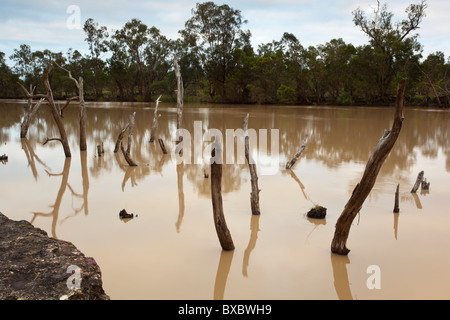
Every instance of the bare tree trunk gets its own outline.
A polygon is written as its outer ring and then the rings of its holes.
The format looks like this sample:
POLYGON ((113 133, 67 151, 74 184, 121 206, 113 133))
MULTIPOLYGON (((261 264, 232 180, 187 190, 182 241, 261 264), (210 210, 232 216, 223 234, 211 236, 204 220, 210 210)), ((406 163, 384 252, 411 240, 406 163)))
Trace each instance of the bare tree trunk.
POLYGON ((418 175, 415 183, 411 191, 411 193, 416 193, 416 192, 420 186, 424 176, 424 171, 420 171, 418 175))
POLYGON ((130 155, 131 151, 132 137, 132 130, 134 125, 136 112, 133 112, 130 116, 129 120, 129 124, 127 125, 128 131, 128 136, 127 149, 125 150, 120 140, 120 147, 124 156, 125 159, 130 166, 137 166, 137 165, 133 160, 130 155))
POLYGON ((335 228, 335 233, 331 245, 331 251, 336 254, 347 255, 350 251, 346 246, 349 233, 353 220, 361 209, 364 202, 375 184, 377 176, 383 164, 393 147, 401 131, 403 120, 403 112, 404 96, 406 85, 406 78, 400 81, 397 92, 396 106, 393 125, 391 131, 385 131, 382 137, 377 144, 367 164, 362 178, 359 184, 355 188, 343 211, 337 221, 335 228))
POLYGON ((174 63, 177 82, 177 129, 181 129, 182 125, 183 101, 184 91, 183 82, 180 70, 179 69, 177 57, 176 55, 174 58, 174 63))
POLYGON ((51 113, 58 128, 60 134, 60 138, 47 138, 46 142, 51 141, 57 140, 61 142, 66 158, 71 157, 71 153, 70 148, 68 141, 66 132, 54 100, 53 95, 49 81, 49 74, 52 64, 51 60, 44 71, 43 81, 46 89, 46 94, 35 94, 31 95, 19 82, 19 84, 27 96, 28 99, 33 98, 39 98, 39 99, 43 98, 47 101, 50 108, 51 113))
POLYGON ((256 165, 251 157, 249 147, 248 124, 249 114, 247 114, 243 122, 243 126, 245 141, 245 156, 247 160, 249 168, 251 180, 251 198, 250 196, 252 215, 260 215, 259 194, 260 190, 258 186, 258 178, 256 169, 256 165))
POLYGON ((306 142, 308 138, 308 134, 304 139, 303 141, 300 149, 290 161, 286 163, 286 169, 291 169, 295 163, 298 159, 305 148, 306 146, 306 142))
POLYGON ((150 143, 153 143, 155 139, 155 134, 158 127, 158 120, 161 115, 158 115, 157 112, 158 112, 158 108, 161 96, 160 95, 156 101, 156 105, 155 107, 154 114, 153 123, 151 131, 150 143))
POLYGON ((80 151, 87 151, 86 134, 86 119, 87 117, 85 105, 84 95, 83 78, 79 77, 78 81, 73 77, 70 71, 62 67, 55 62, 58 67, 68 73, 69 77, 75 84, 78 90, 78 96, 76 97, 68 98, 66 104, 61 111, 61 117, 62 115, 62 110, 69 105, 71 101, 75 100, 79 100, 80 122, 80 151))
MULTIPOLYGON (((28 98, 27 105, 25 108, 25 115, 23 121, 21 125, 21 133, 20 137, 25 139, 32 119, 42 103, 42 102, 46 99, 42 98, 37 102, 33 106, 33 100, 32 98, 28 98)), ((36 87, 33 88, 31 84, 30 86, 30 90, 28 92, 27 96, 32 96, 36 87)))
MULTIPOLYGON (((221 246, 223 250, 234 250, 234 244, 227 226, 224 215, 221 189, 222 177, 222 164, 211 160, 211 190, 213 210, 213 216, 216 230, 221 246)), ((221 153, 220 147, 216 143, 216 147, 212 149, 211 156, 213 160, 215 157, 215 153, 221 153)))
POLYGON ((400 212, 399 205, 399 184, 398 184, 396 189, 395 196, 395 202, 393 211, 394 213, 398 213, 400 212))

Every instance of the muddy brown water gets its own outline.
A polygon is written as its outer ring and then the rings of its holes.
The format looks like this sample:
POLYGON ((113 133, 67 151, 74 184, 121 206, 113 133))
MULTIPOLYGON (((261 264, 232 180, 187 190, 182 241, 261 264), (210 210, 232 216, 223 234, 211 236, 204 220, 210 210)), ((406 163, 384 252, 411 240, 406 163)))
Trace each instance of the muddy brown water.
MULTIPOLYGON (((214 128, 223 131, 241 128, 245 114, 250 113, 249 128, 269 130, 279 129, 279 165, 275 173, 259 176, 261 216, 252 216, 250 208, 250 178, 247 164, 223 164, 223 204, 225 215, 236 249, 229 252, 222 251, 213 225, 209 178, 203 176, 209 169, 206 163, 177 165, 169 155, 163 155, 157 142, 149 143, 154 104, 126 103, 88 103, 87 140, 89 150, 80 153, 78 141, 78 110, 74 105, 65 111, 64 121, 72 150, 72 158, 66 160, 61 146, 57 141, 42 145, 46 137, 58 136, 47 106, 41 107, 29 130, 27 139, 20 139, 20 124, 23 114, 23 102, 3 100, 0 104, 0 155, 8 154, 8 161, 0 164, 0 210, 12 219, 29 221, 54 237, 72 242, 88 256, 93 256, 102 269, 104 289, 112 299, 444 299, 450 299, 450 111, 406 108, 404 125, 396 145, 384 164, 374 187, 352 227, 347 245, 351 251, 348 256, 338 256, 329 252, 335 223, 361 176, 371 152, 384 131, 392 125, 393 107, 315 107, 230 105, 226 106, 185 104, 183 127, 193 134, 196 121, 201 121, 203 130, 214 128), (120 153, 113 154, 115 139, 135 110, 136 116, 131 154, 139 166, 129 167, 120 153), (421 169, 431 184, 428 192, 409 193, 421 169), (298 150, 306 134, 310 137, 305 150, 291 171, 283 170, 284 165, 298 150), (325 220, 307 219, 306 214, 316 203, 328 208, 325 220), (400 183, 400 214, 392 214, 396 185, 400 183), (119 220, 119 212, 123 209, 138 216, 129 220, 119 220), (102 157, 97 157, 97 145, 103 142, 105 152, 102 157)), ((162 138, 170 151, 175 148, 176 109, 174 104, 161 103, 157 138, 162 138)))

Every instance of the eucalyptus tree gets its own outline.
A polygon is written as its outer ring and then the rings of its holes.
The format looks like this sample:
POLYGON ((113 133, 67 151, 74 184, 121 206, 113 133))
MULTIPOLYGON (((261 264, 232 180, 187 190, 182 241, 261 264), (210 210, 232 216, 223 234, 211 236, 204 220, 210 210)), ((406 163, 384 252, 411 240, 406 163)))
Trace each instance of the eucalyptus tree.
POLYGON ((83 78, 87 80, 87 87, 94 89, 95 98, 98 99, 102 94, 102 90, 107 78, 105 70, 106 62, 100 58, 108 51, 108 40, 109 34, 105 26, 101 26, 91 18, 88 18, 84 24, 83 29, 86 35, 85 41, 88 43, 89 51, 85 73, 89 72, 93 76, 88 78, 86 73, 83 78), (89 82, 90 78, 92 78, 92 83, 89 82))
POLYGON ((192 10, 192 16, 185 24, 185 28, 179 31, 184 40, 192 47, 198 47, 201 54, 202 67, 204 68, 209 85, 209 93, 212 98, 217 94, 221 95, 222 100, 226 100, 226 85, 227 77, 233 69, 233 55, 235 50, 250 44, 250 31, 241 29, 246 22, 243 18, 240 10, 236 10, 225 4, 219 6, 212 2, 205 2, 203 3, 197 3, 196 8, 192 10))
POLYGON ((387 102, 394 89, 392 82, 399 72, 403 71, 404 66, 411 61, 416 61, 418 57, 414 55, 421 52, 421 47, 417 39, 419 34, 412 34, 415 30, 419 29, 420 24, 425 16, 425 11, 427 7, 426 0, 421 0, 420 4, 412 4, 408 6, 406 10, 407 18, 397 22, 393 21, 393 13, 389 12, 386 4, 381 5, 379 1, 377 6, 373 11, 372 15, 368 16, 363 10, 359 8, 353 11, 353 22, 357 26, 369 37, 369 42, 374 51, 377 66, 376 81, 379 99, 384 102, 387 102))

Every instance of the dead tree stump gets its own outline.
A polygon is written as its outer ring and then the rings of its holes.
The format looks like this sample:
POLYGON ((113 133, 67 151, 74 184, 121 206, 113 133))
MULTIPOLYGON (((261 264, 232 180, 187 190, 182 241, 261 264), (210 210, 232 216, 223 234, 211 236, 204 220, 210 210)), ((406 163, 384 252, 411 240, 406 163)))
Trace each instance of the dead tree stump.
POLYGON ((404 95, 406 87, 406 79, 402 79, 399 84, 397 92, 396 105, 393 124, 390 131, 385 131, 383 135, 377 144, 372 154, 369 159, 360 182, 356 186, 350 198, 345 206, 343 211, 337 221, 334 236, 331 245, 331 251, 336 254, 347 255, 350 251, 346 246, 347 241, 353 220, 360 211, 365 200, 374 186, 378 174, 383 164, 393 147, 400 133, 404 119, 403 115, 404 95))
POLYGON ((156 101, 156 104, 154 112, 153 123, 151 131, 151 136, 149 142, 152 143, 154 142, 155 138, 156 131, 158 127, 158 119, 159 119, 161 115, 158 115, 158 108, 160 101, 161 96, 160 95, 156 101))
POLYGON ((121 149, 125 159, 130 166, 137 166, 137 165, 133 160, 130 155, 131 151, 132 137, 132 130, 134 125, 136 112, 133 112, 130 116, 129 120, 129 124, 122 130, 116 142, 116 144, 114 152, 118 152, 115 150, 117 149, 118 151, 119 145, 121 149), (127 149, 125 150, 123 146, 121 141, 124 133, 128 128, 128 136, 127 149))
POLYGON ((411 193, 416 193, 416 192, 420 186, 424 176, 424 171, 421 171, 418 175, 415 183, 411 191, 411 193))
POLYGON ((398 184, 396 189, 395 196, 395 202, 393 212, 395 213, 399 213, 400 209, 399 208, 399 184, 398 184))
POLYGON ((258 178, 256 169, 256 165, 250 154, 249 140, 248 131, 248 124, 249 114, 247 114, 243 122, 243 128, 245 139, 245 156, 248 163, 250 173, 251 181, 251 189, 252 189, 250 198, 252 214, 255 215, 260 215, 259 196, 259 192, 261 191, 258 186, 258 178))
POLYGON ((216 152, 218 155, 221 153, 221 149, 218 143, 215 143, 211 152, 211 194, 212 198, 213 214, 214 222, 219 241, 223 250, 234 250, 235 247, 230 233, 227 226, 224 215, 221 189, 222 179, 222 164, 214 161, 216 152))

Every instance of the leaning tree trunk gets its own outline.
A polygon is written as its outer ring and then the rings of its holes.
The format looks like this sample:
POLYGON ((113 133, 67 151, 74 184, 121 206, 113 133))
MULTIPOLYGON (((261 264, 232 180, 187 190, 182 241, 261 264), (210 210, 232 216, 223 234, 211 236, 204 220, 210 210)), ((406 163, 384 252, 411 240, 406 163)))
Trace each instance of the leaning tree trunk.
POLYGON ((48 141, 52 141, 56 140, 61 142, 66 158, 71 157, 71 153, 65 129, 54 100, 53 95, 49 81, 49 74, 52 64, 51 60, 44 71, 43 81, 46 89, 46 94, 35 94, 31 95, 19 82, 19 84, 27 96, 28 99, 33 98, 40 98, 38 99, 44 98, 47 102, 50 108, 51 113, 58 128, 60 134, 60 138, 47 138, 44 144, 48 142, 48 141))
POLYGON ((349 200, 345 206, 343 211, 337 221, 335 228, 335 232, 331 247, 331 251, 336 254, 347 255, 350 251, 346 246, 349 233, 353 220, 361 209, 364 202, 375 184, 377 176, 383 164, 393 147, 401 131, 403 120, 403 112, 404 96, 406 85, 406 78, 400 81, 397 92, 396 106, 393 125, 390 131, 385 131, 381 139, 380 139, 367 163, 363 176, 359 184, 355 188, 349 200))
POLYGON ((222 164, 214 162, 216 152, 221 153, 221 149, 216 142, 215 146, 212 150, 211 155, 211 190, 213 210, 213 216, 216 230, 221 246, 223 250, 233 250, 235 247, 226 223, 223 210, 222 194, 221 190, 222 176, 222 164))

